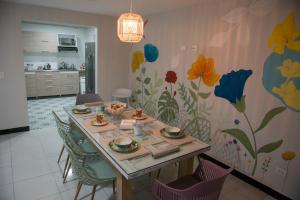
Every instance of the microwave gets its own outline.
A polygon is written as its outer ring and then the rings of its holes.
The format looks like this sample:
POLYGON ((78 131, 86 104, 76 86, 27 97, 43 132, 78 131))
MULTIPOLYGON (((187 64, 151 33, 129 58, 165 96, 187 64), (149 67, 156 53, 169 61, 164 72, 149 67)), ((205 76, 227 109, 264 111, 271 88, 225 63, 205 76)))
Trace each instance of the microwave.
POLYGON ((77 46, 76 36, 75 35, 59 34, 58 33, 58 38, 59 46, 75 47, 77 46))

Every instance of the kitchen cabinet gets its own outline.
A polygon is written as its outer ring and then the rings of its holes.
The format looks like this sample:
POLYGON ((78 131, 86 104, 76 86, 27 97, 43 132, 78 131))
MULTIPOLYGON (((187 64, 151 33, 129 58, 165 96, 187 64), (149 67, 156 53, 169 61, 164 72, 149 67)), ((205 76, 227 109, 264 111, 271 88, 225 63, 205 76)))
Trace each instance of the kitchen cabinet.
POLYGON ((73 72, 73 71, 71 72, 60 72, 61 88, 61 95, 71 94, 75 94, 79 93, 79 75, 78 71, 73 72))
POLYGON ((24 51, 27 52, 42 52, 57 53, 58 51, 58 40, 57 35, 56 33, 44 32, 37 32, 27 31, 23 31, 23 43, 24 51))
POLYGON ((29 73, 25 73, 26 89, 27 97, 33 97, 37 96, 36 79, 36 74, 33 72, 27 72, 29 73))
POLYGON ((50 96, 54 96, 72 94, 78 94, 79 92, 79 75, 78 71, 68 71, 64 72, 56 71, 39 71, 37 72, 25 72, 27 97, 50 96))
POLYGON ((60 79, 59 72, 37 72, 36 80, 37 84, 37 96, 47 96, 60 95, 60 79))

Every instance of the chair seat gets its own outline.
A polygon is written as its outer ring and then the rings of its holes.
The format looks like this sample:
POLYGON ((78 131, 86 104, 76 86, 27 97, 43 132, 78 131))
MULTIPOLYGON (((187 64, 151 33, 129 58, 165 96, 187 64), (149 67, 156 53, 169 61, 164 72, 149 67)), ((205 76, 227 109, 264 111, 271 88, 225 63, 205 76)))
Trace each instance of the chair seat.
POLYGON ((91 162, 87 162, 86 164, 92 171, 93 172, 89 171, 90 174, 88 174, 94 178, 105 179, 112 179, 116 177, 116 176, 110 165, 104 160, 100 159, 102 160, 99 160, 91 162))
POLYGON ((188 175, 186 176, 185 176, 174 181, 167 184, 170 187, 176 189, 183 190, 188 188, 202 181, 198 178, 192 175, 188 175))
POLYGON ((84 140, 80 143, 79 144, 79 145, 82 150, 82 152, 91 153, 96 153, 96 151, 94 147, 89 144, 86 140, 84 140))

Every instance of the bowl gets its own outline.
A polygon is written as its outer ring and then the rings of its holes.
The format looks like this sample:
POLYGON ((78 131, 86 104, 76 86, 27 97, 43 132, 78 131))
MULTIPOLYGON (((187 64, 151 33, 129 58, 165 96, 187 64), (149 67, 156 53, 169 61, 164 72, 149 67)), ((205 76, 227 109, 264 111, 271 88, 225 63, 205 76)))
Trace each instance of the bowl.
POLYGON ((181 129, 177 127, 166 127, 165 130, 169 135, 176 136, 180 133, 181 129))
POLYGON ((127 137, 119 137, 115 139, 114 140, 113 142, 117 147, 122 148, 129 148, 133 141, 131 138, 127 137))
POLYGON ((80 111, 84 111, 88 108, 84 105, 76 105, 75 108, 76 110, 80 111))

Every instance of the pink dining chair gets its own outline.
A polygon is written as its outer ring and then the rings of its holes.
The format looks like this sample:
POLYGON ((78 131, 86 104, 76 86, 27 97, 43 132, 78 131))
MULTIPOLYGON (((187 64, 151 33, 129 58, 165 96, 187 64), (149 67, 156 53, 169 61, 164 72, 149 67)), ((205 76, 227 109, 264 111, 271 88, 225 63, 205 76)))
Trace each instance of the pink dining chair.
POLYGON ((193 174, 185 176, 167 184, 165 184, 156 179, 155 180, 152 188, 152 192, 154 196, 157 200, 216 200, 218 199, 224 182, 227 176, 232 170, 233 168, 225 169, 216 165, 209 161, 205 160, 199 159, 199 164, 197 168, 193 174))

